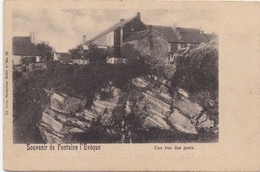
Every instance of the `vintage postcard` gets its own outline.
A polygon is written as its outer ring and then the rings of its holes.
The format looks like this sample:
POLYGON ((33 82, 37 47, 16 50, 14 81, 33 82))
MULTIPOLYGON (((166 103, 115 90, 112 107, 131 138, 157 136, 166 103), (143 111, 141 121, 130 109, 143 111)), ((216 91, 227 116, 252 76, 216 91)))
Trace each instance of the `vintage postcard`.
POLYGON ((260 170, 259 79, 260 49, 259 14, 260 4, 256 2, 224 2, 132 1, 37 1, 7 0, 4 4, 4 153, 4 169, 12 171, 162 171, 255 171, 260 170))

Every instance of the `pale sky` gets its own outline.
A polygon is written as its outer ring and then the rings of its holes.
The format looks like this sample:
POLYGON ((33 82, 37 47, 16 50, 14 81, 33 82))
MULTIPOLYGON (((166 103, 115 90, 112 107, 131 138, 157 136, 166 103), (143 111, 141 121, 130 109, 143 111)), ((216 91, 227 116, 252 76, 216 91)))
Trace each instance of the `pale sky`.
POLYGON ((86 35, 87 39, 90 39, 104 30, 118 22, 122 18, 127 19, 135 16, 138 11, 141 12, 141 20, 146 24, 162 25, 167 26, 172 26, 175 24, 180 27, 197 28, 202 28, 206 32, 210 33, 215 32, 217 33, 216 22, 216 15, 213 11, 193 10, 120 10, 71 10, 64 9, 62 10, 13 10, 13 36, 28 36, 32 31, 35 35, 35 41, 40 42, 44 41, 49 43, 57 52, 66 52, 70 49, 75 47, 81 43, 83 35, 86 35))

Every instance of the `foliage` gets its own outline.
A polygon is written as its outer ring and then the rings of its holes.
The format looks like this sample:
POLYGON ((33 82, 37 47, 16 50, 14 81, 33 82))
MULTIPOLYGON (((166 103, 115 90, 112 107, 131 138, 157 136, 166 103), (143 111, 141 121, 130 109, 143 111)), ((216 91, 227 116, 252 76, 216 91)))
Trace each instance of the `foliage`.
POLYGON ((72 59, 86 59, 87 57, 87 52, 84 50, 82 45, 78 45, 77 47, 69 50, 69 52, 71 55, 72 59))
POLYGON ((48 43, 43 42, 38 44, 37 43, 37 48, 40 54, 41 58, 40 60, 43 62, 50 63, 53 61, 54 49, 47 44, 48 43))
POLYGON ((40 82, 44 77, 44 71, 33 71, 33 77, 25 78, 22 73, 18 72, 13 72, 13 111, 13 117, 14 129, 13 127, 14 135, 14 143, 43 143, 42 139, 37 126, 38 122, 41 118, 41 113, 43 109, 46 104, 47 98, 40 82))
POLYGON ((35 63, 36 61, 36 57, 23 57, 25 58, 21 58, 23 59, 21 60, 23 65, 29 65, 31 63, 35 63))
POLYGON ((185 57, 181 59, 181 62, 177 63, 176 66, 176 72, 173 78, 172 79, 172 88, 173 92, 176 88, 181 87, 187 90, 192 93, 201 91, 202 90, 214 91, 218 89, 218 51, 217 44, 214 40, 208 44, 204 46, 201 46, 191 51, 191 53, 185 57))
POLYGON ((88 45, 88 49, 84 49, 82 45, 79 45, 75 48, 69 50, 70 55, 71 53, 72 59, 87 59, 91 62, 105 62, 106 58, 108 55, 108 51, 106 49, 98 48, 97 45, 93 44, 89 44, 91 45, 88 45))
POLYGON ((122 46, 121 55, 123 58, 127 58, 129 60, 133 60, 140 59, 140 55, 141 56, 139 51, 134 48, 134 45, 127 43, 122 46))
POLYGON ((91 45, 88 45, 88 54, 87 54, 89 58, 89 61, 92 62, 105 62, 106 60, 107 55, 108 57, 108 51, 106 49, 98 48, 97 45, 93 44, 89 44, 91 45))

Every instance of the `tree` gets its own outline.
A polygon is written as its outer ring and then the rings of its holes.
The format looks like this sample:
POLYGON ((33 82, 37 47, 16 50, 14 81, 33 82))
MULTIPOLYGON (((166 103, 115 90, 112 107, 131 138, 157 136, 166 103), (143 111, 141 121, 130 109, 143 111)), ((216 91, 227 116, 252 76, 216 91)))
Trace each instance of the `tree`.
POLYGON ((88 52, 87 56, 89 57, 89 61, 92 62, 104 62, 106 61, 106 57, 108 57, 109 53, 108 54, 108 50, 102 48, 98 48, 98 46, 94 44, 90 44, 89 46, 88 44, 88 52))
POLYGON ((47 44, 48 43, 43 42, 38 44, 37 43, 37 48, 40 54, 41 58, 40 60, 43 62, 50 63, 54 60, 53 59, 54 49, 47 44))
POLYGON ((88 49, 84 49, 82 45, 79 45, 75 48, 69 50, 69 52, 71 55, 73 59, 87 59, 91 62, 100 62, 105 61, 105 60, 108 55, 108 50, 100 48, 98 48, 98 46, 94 44, 89 44, 88 47, 88 49))
POLYGON ((84 50, 82 45, 78 45, 77 47, 69 50, 69 52, 71 55, 72 59, 87 59, 87 50, 84 50))
POLYGON ((121 50, 121 54, 122 58, 126 58, 130 61, 134 60, 133 61, 140 59, 140 55, 141 56, 139 51, 135 49, 133 44, 131 44, 127 43, 123 45, 121 50))
POLYGON ((36 57, 23 57, 25 58, 21 58, 23 59, 21 60, 23 65, 27 65, 26 66, 30 64, 31 63, 35 63, 36 61, 36 57))

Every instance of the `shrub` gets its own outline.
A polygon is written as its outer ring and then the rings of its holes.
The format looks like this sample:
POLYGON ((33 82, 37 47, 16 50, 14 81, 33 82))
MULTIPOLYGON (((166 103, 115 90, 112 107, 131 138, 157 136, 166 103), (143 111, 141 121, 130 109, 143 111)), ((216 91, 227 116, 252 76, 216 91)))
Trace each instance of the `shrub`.
POLYGON ((182 59, 182 65, 178 64, 176 66, 176 72, 173 78, 172 79, 172 88, 170 89, 174 90, 179 87, 181 87, 193 93, 193 92, 197 92, 203 90, 213 91, 218 90, 218 51, 217 42, 213 41, 208 44, 204 46, 201 46, 191 51, 187 56, 182 59))
POLYGON ((23 65, 29 65, 31 63, 35 63, 36 61, 36 57, 23 57, 25 58, 21 58, 23 59, 21 60, 23 65))
POLYGON ((37 43, 37 48, 39 53, 41 57, 41 61, 44 62, 49 63, 53 62, 54 50, 54 49, 47 44, 48 43, 42 42, 38 44, 37 43))

